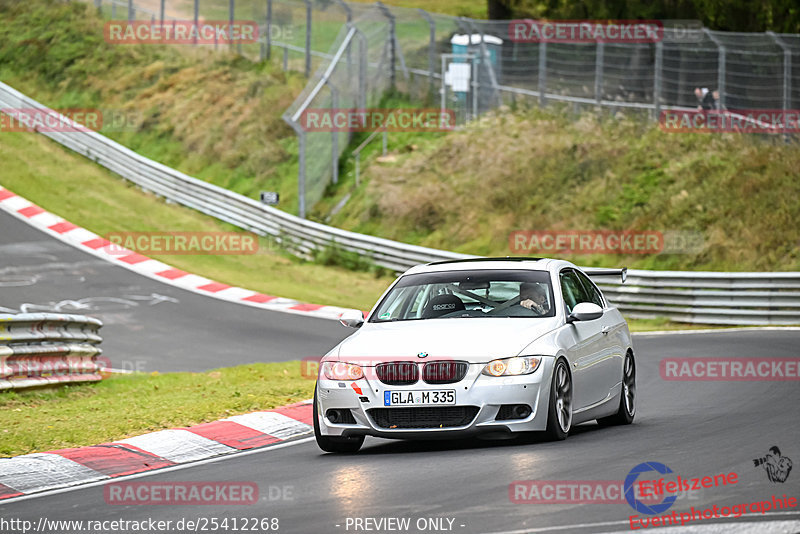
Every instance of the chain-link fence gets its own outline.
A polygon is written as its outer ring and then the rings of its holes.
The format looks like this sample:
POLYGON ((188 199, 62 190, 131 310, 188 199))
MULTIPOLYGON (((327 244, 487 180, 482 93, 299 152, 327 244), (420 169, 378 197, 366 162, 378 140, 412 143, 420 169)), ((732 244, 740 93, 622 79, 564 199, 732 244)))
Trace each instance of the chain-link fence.
POLYGON ((552 101, 582 106, 637 110, 654 119, 665 109, 694 109, 698 103, 694 88, 705 88, 719 98, 714 105, 728 110, 747 109, 791 110, 800 108, 800 34, 712 32, 688 21, 665 24, 660 38, 651 42, 531 42, 516 38, 512 25, 520 21, 484 21, 374 4, 347 3, 342 0, 140 0, 95 0, 95 4, 111 17, 144 20, 256 20, 260 27, 259 43, 238 45, 239 53, 264 59, 280 53, 284 68, 305 72, 310 78, 308 85, 283 117, 297 132, 300 147, 299 176, 300 216, 322 196, 327 185, 338 180, 338 160, 348 145, 349 133, 306 131, 299 120, 307 110, 342 108, 365 108, 377 104, 386 90, 394 87, 418 101, 452 110, 459 124, 493 108, 528 98, 543 106, 552 101))

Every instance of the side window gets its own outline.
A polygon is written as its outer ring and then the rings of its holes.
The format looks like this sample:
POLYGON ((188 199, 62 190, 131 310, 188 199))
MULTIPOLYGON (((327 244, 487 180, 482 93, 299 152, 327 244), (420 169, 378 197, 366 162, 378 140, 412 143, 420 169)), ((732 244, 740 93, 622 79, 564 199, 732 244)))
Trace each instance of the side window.
POLYGON ((580 281, 572 270, 565 270, 560 272, 560 279, 561 287, 567 309, 567 313, 571 313, 574 306, 581 302, 591 301, 586 293, 580 281))
POLYGON ((578 271, 574 271, 574 272, 583 284, 586 293, 588 297, 588 301, 596 304, 602 308, 604 307, 603 299, 599 291, 596 287, 587 276, 583 273, 578 271))

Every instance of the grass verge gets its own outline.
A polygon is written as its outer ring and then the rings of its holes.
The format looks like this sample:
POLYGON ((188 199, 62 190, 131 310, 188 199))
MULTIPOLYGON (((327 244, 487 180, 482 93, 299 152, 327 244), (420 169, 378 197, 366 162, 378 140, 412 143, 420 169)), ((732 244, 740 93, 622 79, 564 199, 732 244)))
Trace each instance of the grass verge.
POLYGON ((12 456, 55 449, 99 444, 166 428, 194 425, 240 414, 269 409, 311 398, 315 381, 303 378, 300 361, 278 363, 258 363, 217 369, 202 373, 184 373, 115 375, 99 383, 65 386, 59 389, 50 389, 0 393, 0 456, 12 456))

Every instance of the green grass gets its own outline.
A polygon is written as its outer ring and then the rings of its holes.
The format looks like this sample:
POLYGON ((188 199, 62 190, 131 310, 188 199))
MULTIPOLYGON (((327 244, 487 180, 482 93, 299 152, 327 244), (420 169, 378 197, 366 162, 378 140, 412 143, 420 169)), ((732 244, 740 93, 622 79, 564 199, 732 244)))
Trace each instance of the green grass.
MULTIPOLYGON (((116 231, 232 231, 236 228, 187 208, 167 204, 153 195, 144 192, 84 158, 35 133, 0 133, 0 158, 3 162, 3 173, 0 184, 48 210, 100 235, 116 231)), ((222 282, 274 295, 315 303, 369 309, 394 278, 383 271, 357 272, 336 266, 338 261, 328 258, 327 266, 298 259, 283 252, 271 240, 261 239, 258 254, 251 255, 157 255, 153 257, 173 266, 222 282)))
POLYGON ((0 393, 0 456, 12 456, 49 450, 98 444, 167 428, 194 425, 240 414, 269 409, 311 398, 315 381, 304 378, 301 373, 301 361, 278 363, 258 363, 218 369, 202 373, 183 373, 115 375, 98 383, 64 386, 60 388, 0 393))

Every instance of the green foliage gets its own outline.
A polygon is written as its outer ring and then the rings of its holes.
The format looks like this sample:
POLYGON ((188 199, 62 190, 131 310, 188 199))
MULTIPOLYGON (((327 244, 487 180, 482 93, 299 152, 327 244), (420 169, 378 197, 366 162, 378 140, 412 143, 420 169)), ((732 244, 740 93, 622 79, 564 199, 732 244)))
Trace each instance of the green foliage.
POLYGON ((699 20, 709 29, 742 32, 757 32, 772 31, 780 33, 800 33, 800 5, 794 0, 655 0, 488 0, 489 13, 495 13, 505 18, 581 19, 597 20, 610 19, 686 19, 699 20))
POLYGON ((346 250, 334 242, 333 244, 323 248, 314 250, 314 261, 320 265, 341 267, 353 271, 371 272, 378 278, 392 275, 392 271, 383 267, 377 266, 369 256, 360 255, 355 252, 346 250))

